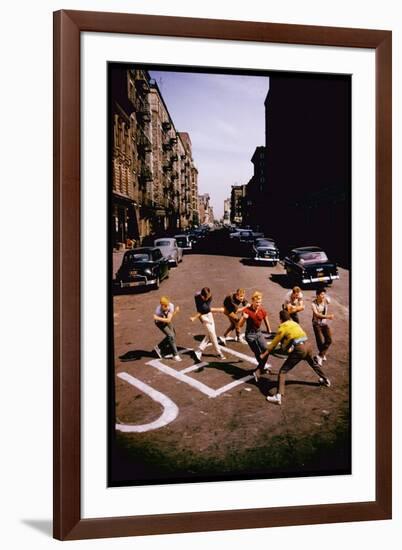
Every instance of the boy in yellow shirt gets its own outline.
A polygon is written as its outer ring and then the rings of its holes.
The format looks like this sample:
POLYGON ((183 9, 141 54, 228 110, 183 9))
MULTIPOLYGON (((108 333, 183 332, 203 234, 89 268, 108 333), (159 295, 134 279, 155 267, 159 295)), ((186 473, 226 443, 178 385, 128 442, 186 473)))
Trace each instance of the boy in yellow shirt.
POLYGON ((311 348, 307 341, 307 336, 299 324, 292 320, 288 311, 282 310, 279 314, 281 323, 278 328, 276 336, 268 347, 267 351, 260 355, 263 358, 274 350, 280 342, 282 346, 282 349, 290 353, 281 368, 278 377, 278 390, 275 396, 267 396, 268 401, 280 405, 285 392, 285 386, 286 374, 297 365, 300 361, 305 360, 318 375, 320 383, 328 387, 331 385, 330 381, 326 376, 318 363, 313 357, 311 348))

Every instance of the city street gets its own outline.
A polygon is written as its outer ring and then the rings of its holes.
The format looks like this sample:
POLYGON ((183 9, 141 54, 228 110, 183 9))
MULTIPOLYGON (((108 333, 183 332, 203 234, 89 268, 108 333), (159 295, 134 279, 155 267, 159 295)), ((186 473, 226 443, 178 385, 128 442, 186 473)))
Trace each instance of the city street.
MULTIPOLYGON (((248 265, 241 257, 194 253, 185 256, 182 264, 170 270, 170 277, 162 283, 159 291, 139 292, 114 296, 114 330, 117 445, 112 454, 117 482, 130 480, 197 479, 216 479, 222 476, 237 477, 264 477, 310 473, 346 472, 349 467, 349 272, 340 268, 340 278, 328 291, 331 301, 333 341, 324 368, 332 383, 330 388, 320 386, 316 375, 304 361, 288 374, 286 395, 281 406, 266 402, 266 394, 275 392, 278 369, 284 361, 284 356, 270 356, 273 373, 264 375, 257 386, 251 375, 255 360, 248 345, 229 340, 223 350, 227 360, 214 358, 212 347, 207 347, 199 365, 191 351, 203 337, 203 327, 199 321, 192 322, 188 319, 195 311, 193 294, 204 286, 210 286, 213 294, 212 306, 221 307, 225 296, 239 287, 245 288, 247 298, 256 290, 263 291, 263 305, 269 313, 272 331, 278 326, 278 313, 288 288, 287 278, 281 264, 274 267, 248 265), (154 325, 153 314, 161 295, 166 295, 181 309, 174 322, 182 361, 178 363, 169 358, 158 359, 152 349, 164 336, 154 325)), ((300 321, 316 351, 311 321, 311 302, 315 292, 303 289, 306 308, 300 316, 300 321)), ((215 313, 216 333, 221 336, 227 326, 227 318, 221 313, 215 313)))

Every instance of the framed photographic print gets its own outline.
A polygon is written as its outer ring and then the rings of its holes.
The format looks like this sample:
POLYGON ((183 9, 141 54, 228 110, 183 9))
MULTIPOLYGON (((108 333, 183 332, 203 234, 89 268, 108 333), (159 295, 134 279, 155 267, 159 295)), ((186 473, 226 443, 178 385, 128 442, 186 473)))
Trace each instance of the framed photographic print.
POLYGON ((346 29, 89 12, 62 11, 55 13, 55 258, 54 537, 72 539, 391 518, 391 33, 387 31, 346 29))

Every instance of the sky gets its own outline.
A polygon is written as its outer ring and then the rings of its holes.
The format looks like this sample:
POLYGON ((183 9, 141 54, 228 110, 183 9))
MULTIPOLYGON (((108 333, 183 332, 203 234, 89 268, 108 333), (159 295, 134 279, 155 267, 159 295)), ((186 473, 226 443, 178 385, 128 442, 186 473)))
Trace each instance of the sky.
POLYGON ((157 83, 177 131, 189 133, 193 149, 193 158, 198 170, 198 194, 209 193, 216 220, 223 216, 223 201, 230 196, 231 186, 235 184, 246 184, 253 174, 253 165, 251 159, 257 146, 265 145, 265 109, 264 104, 269 88, 269 78, 261 76, 229 75, 198 73, 187 73, 167 71, 150 71, 150 75, 157 83))

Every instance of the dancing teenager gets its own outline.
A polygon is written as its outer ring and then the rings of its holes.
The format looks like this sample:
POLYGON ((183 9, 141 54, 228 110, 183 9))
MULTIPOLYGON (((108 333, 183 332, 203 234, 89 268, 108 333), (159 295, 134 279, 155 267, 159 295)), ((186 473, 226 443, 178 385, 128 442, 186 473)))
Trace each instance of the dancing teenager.
POLYGON ((318 362, 313 357, 311 347, 307 341, 307 336, 299 324, 291 320, 289 312, 282 310, 279 314, 281 324, 279 326, 275 337, 268 347, 267 351, 263 353, 261 357, 266 356, 275 349, 278 344, 281 343, 283 351, 287 351, 289 354, 279 371, 278 378, 277 393, 273 396, 268 395, 267 400, 272 403, 281 404, 285 391, 285 382, 287 373, 303 360, 307 362, 311 368, 315 371, 319 378, 320 383, 328 387, 332 384, 321 368, 318 362))
POLYGON ((225 331, 223 337, 219 337, 219 339, 223 345, 226 345, 226 338, 234 329, 236 334, 236 341, 246 344, 247 343, 240 331, 239 323, 241 318, 239 316, 249 304, 245 298, 245 289, 237 289, 236 292, 226 296, 223 303, 224 309, 224 313, 227 317, 230 323, 229 327, 225 331))
POLYGON ((252 298, 251 305, 243 309, 242 317, 239 323, 239 329, 246 323, 245 339, 253 352, 258 363, 256 368, 253 373, 256 382, 258 382, 260 376, 266 369, 269 373, 270 365, 266 365, 268 354, 261 358, 261 354, 267 350, 266 340, 261 330, 261 326, 264 321, 267 332, 271 332, 269 321, 268 314, 262 306, 262 293, 258 291, 253 293, 252 298))
POLYGON ((312 303, 313 316, 312 320, 313 328, 315 335, 317 346, 319 352, 316 359, 321 366, 322 362, 327 360, 326 354, 332 342, 332 335, 330 327, 328 323, 329 320, 333 320, 334 316, 333 314, 328 314, 328 306, 330 303, 330 299, 326 294, 326 289, 317 289, 315 298, 312 303))
POLYGON ((174 327, 172 323, 173 318, 179 311, 179 306, 175 308, 167 296, 162 296, 159 305, 156 309, 153 317, 155 322, 155 325, 164 333, 165 337, 159 344, 154 347, 154 350, 159 358, 162 358, 164 350, 169 347, 173 355, 173 359, 179 362, 182 360, 178 353, 176 342, 176 336, 174 327))
POLYGON ((220 347, 218 341, 215 329, 215 324, 213 316, 213 312, 223 312, 223 308, 215 308, 211 307, 212 295, 210 288, 204 287, 194 296, 197 314, 189 318, 193 321, 199 319, 204 327, 206 334, 195 353, 197 360, 201 361, 202 354, 206 347, 211 342, 217 356, 221 359, 225 359, 220 347))
POLYGON ((283 305, 283 309, 289 312, 291 319, 299 324, 299 318, 298 313, 304 310, 305 308, 303 299, 303 295, 301 291, 300 287, 296 286, 286 294, 283 305))

